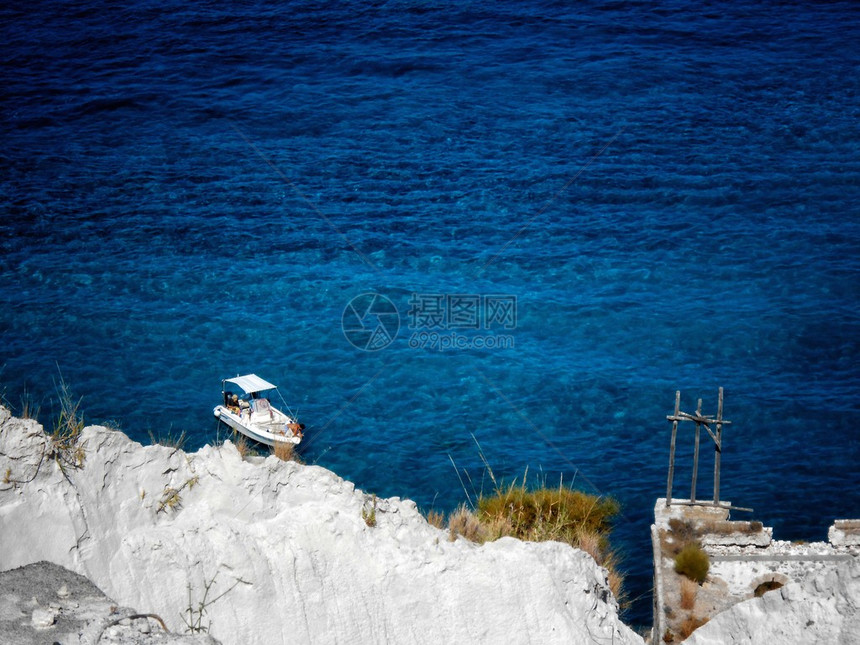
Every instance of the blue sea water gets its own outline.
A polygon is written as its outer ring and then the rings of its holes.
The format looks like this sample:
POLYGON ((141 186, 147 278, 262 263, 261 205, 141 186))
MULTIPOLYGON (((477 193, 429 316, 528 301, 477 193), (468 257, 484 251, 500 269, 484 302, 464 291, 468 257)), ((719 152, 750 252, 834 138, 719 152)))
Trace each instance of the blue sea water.
MULTIPOLYGON (((721 497, 748 507, 782 539, 824 539, 831 519, 860 515, 858 346, 860 330, 860 7, 856 3, 518 2, 144 2, 120 4, 85 0, 0 7, 3 91, 0 95, 0 387, 12 408, 29 399, 47 425, 56 410, 55 383, 61 370, 90 422, 114 422, 135 439, 186 431, 192 448, 217 439, 213 412, 223 378, 251 371, 277 383, 308 429, 302 455, 381 495, 411 497, 424 509, 448 510, 490 485, 481 453, 497 477, 536 476, 615 496, 623 504, 613 540, 623 549, 633 624, 650 623, 650 523, 654 499, 665 494, 671 412, 676 390, 682 390, 682 410, 716 413, 717 387, 726 388, 721 497), (399 334, 375 352, 354 348, 345 309, 352 299, 368 292, 383 295, 398 310, 399 334), (491 319, 487 297, 514 304, 515 318, 491 319), (430 341, 451 342, 455 333, 466 342, 440 352, 430 341), (430 302, 444 305, 433 319, 430 302)), ((689 495, 693 431, 682 427, 674 494, 689 495)), ((698 497, 709 497, 713 446, 704 438, 698 497)))

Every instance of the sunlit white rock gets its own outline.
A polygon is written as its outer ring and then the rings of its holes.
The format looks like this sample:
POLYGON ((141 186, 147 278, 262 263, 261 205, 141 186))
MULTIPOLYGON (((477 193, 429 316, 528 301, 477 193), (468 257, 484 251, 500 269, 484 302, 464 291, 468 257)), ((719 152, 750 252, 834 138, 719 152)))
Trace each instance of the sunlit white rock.
POLYGON ((16 419, 0 407, 0 473, 9 473, 0 491, 0 570, 48 559, 85 575, 118 602, 161 615, 172 629, 183 630, 188 620, 202 619, 223 642, 248 643, 442 643, 465 642, 545 643, 642 643, 642 639, 617 619, 617 604, 608 589, 606 574, 587 554, 560 543, 527 543, 508 538, 479 547, 462 539, 450 543, 447 532, 428 525, 411 500, 377 499, 375 528, 361 518, 373 503, 371 497, 324 468, 282 462, 274 457, 243 460, 230 442, 189 454, 163 446, 141 446, 115 430, 88 426, 80 438, 87 455, 83 468, 61 467, 50 454, 50 441, 35 422, 16 419), (208 585, 206 612, 202 617, 187 612, 202 603, 208 585))

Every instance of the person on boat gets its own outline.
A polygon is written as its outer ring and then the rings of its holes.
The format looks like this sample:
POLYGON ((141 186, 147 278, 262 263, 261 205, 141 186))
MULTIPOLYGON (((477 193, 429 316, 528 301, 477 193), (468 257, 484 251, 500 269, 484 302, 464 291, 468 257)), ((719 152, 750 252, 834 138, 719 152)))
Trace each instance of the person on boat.
POLYGON ((236 414, 242 414, 245 410, 249 410, 250 408, 249 402, 243 399, 239 399, 238 395, 234 394, 233 393, 231 402, 229 407, 230 411, 236 414))

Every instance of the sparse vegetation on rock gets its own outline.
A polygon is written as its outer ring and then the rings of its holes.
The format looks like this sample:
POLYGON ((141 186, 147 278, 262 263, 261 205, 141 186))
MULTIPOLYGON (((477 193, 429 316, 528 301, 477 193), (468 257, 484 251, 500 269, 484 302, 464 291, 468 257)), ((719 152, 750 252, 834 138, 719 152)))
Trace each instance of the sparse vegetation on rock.
MULTIPOLYGON (((13 419, 4 408, 0 409, 0 479, 6 470, 22 482, 0 486, 5 521, 0 524, 0 566, 7 569, 37 559, 86 568, 94 580, 125 601, 161 616, 172 631, 215 629, 224 642, 256 644, 284 641, 302 643, 342 640, 365 642, 423 642, 469 642, 479 630, 486 642, 613 642, 617 645, 641 645, 642 639, 620 621, 603 572, 588 558, 561 544, 503 540, 478 548, 461 541, 447 543, 441 532, 428 526, 411 500, 376 499, 321 467, 272 467, 273 459, 244 461, 232 450, 207 445, 192 455, 137 443, 122 434, 96 425, 83 429, 80 442, 88 448, 86 467, 64 477, 47 457, 50 440, 35 422, 13 419), (255 585, 252 593, 238 585, 224 602, 213 602, 239 578, 255 585), (207 568, 218 561, 225 569, 206 594, 205 583, 213 581, 207 568), (554 615, 553 621, 526 620, 531 615, 554 615), (523 605, 523 590, 528 591, 528 606, 523 605), (364 521, 377 524, 364 532, 364 521)), ((108 628, 120 634, 123 623, 108 628)), ((129 614, 111 616, 129 622, 129 614)))
POLYGON ((180 450, 184 450, 187 434, 184 430, 176 436, 172 431, 168 431, 167 434, 157 434, 150 430, 149 435, 151 443, 180 450))
POLYGON ((675 558, 675 562, 674 567, 676 572, 698 583, 704 582, 707 577, 710 565, 709 558, 707 554, 697 542, 691 542, 684 546, 680 552, 675 558))
POLYGON ((377 498, 375 494, 373 494, 368 507, 367 501, 362 509, 361 515, 367 526, 372 528, 376 526, 377 522, 376 512, 377 510, 377 498))
POLYGON ((680 590, 680 607, 683 609, 690 610, 694 608, 699 586, 697 582, 686 577, 681 579, 680 590))
POLYGON ((277 442, 271 449, 271 453, 279 459, 283 461, 295 461, 301 463, 301 460, 296 452, 294 444, 286 442, 277 442))
POLYGON ((83 466, 85 458, 85 453, 83 446, 79 444, 80 435, 84 427, 84 418, 80 408, 82 399, 75 400, 68 385, 63 379, 61 374, 57 387, 60 409, 58 416, 55 421, 53 430, 50 434, 51 444, 49 456, 54 458, 62 470, 68 465, 74 468, 79 468, 83 466))
POLYGON ((681 641, 687 638, 697 629, 708 622, 708 618, 704 617, 695 616, 691 614, 682 621, 679 628, 679 637, 681 641))
POLYGON ((449 516, 449 532, 452 540, 459 536, 481 543, 508 536, 528 541, 557 541, 567 543, 590 554, 596 562, 608 570, 610 587, 617 599, 623 596, 623 576, 618 569, 618 556, 610 547, 608 538, 612 519, 619 511, 618 503, 610 497, 590 495, 559 483, 558 487, 547 487, 544 483, 531 491, 526 484, 527 472, 520 483, 519 478, 506 485, 498 483, 488 467, 489 475, 496 486, 493 494, 479 496, 474 512, 462 505, 449 516))

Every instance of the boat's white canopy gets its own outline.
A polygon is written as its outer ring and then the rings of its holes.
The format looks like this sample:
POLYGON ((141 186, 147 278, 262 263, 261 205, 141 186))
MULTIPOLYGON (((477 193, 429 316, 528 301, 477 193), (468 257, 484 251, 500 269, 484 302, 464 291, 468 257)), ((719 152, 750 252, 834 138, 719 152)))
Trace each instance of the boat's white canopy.
POLYGON ((225 382, 233 383, 242 389, 247 394, 249 394, 265 390, 276 389, 275 385, 268 382, 254 374, 250 374, 242 376, 238 376, 234 378, 225 379, 225 382))

